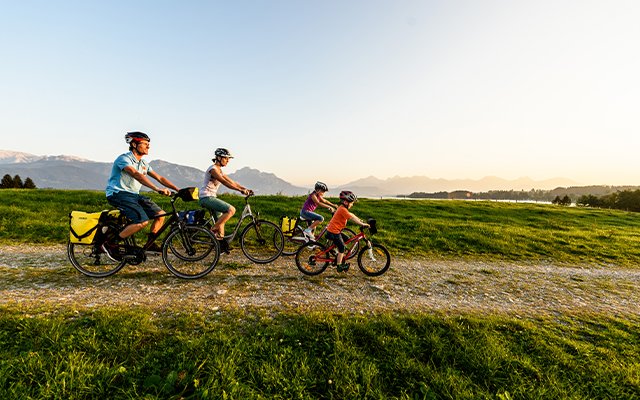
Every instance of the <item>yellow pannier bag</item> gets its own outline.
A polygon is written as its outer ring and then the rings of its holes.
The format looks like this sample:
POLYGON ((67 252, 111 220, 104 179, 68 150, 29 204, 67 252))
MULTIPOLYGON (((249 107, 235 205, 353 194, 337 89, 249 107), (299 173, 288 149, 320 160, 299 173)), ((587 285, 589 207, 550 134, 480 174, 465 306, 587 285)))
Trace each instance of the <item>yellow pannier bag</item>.
POLYGON ((297 219, 295 218, 290 218, 286 216, 283 216, 281 220, 281 229, 283 233, 283 235, 288 236, 292 236, 295 226, 297 219))
POLYGON ((100 212, 90 213, 79 211, 72 211, 70 214, 70 235, 69 239, 71 243, 88 244, 92 244, 94 240, 103 219, 107 217, 116 218, 120 215, 120 210, 106 210, 100 212))

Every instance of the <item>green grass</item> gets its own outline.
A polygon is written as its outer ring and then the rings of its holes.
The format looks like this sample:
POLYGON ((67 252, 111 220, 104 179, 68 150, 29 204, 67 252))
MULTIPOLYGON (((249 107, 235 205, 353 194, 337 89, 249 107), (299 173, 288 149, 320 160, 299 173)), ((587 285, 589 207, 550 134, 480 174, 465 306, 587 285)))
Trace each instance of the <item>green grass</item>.
MULTIPOLYGON (((482 258, 491 259, 613 264, 632 266, 640 264, 640 214, 613 210, 563 207, 546 204, 511 203, 479 201, 397 200, 361 199, 352 210, 359 217, 377 219, 380 231, 376 238, 388 247, 394 256, 409 257, 482 258)), ((0 190, 0 243, 65 243, 68 235, 68 215, 71 210, 96 211, 110 208, 102 192, 49 190, 6 190, 0 190)), ((259 196, 251 199, 252 208, 265 218, 277 222, 282 215, 296 216, 303 201, 303 197, 259 196)), ((241 210, 243 206, 242 197, 226 195, 222 197, 241 210)), ((154 200, 168 210, 168 199, 151 193, 154 200)), ((181 208, 198 208, 197 203, 178 203, 181 208)), ((236 215, 228 226, 233 227, 238 219, 236 215)))
POLYGON ((27 316, 11 308, 0 309, 0 397, 5 398, 118 398, 302 399, 309 398, 346 399, 520 399, 525 398, 548 399, 631 399, 640 397, 640 323, 610 318, 587 316, 524 321, 501 317, 422 315, 333 315, 323 314, 271 316, 239 313, 213 313, 157 315, 134 309, 101 309, 93 311, 59 311, 27 316))
MULTIPOLYGON (((35 309, 16 304, 0 306, 0 398, 221 399, 399 399, 640 399, 640 320, 635 317, 578 314, 525 320, 504 316, 407 313, 349 314, 315 313, 269 313, 263 310, 227 309, 189 313, 178 311, 162 313, 143 308, 91 308, 58 307, 52 304, 35 309)), ((636 268, 640 260, 640 216, 628 212, 560 207, 540 204, 419 200, 362 200, 352 209, 358 216, 377 218, 381 230, 376 237, 398 257, 431 257, 579 263, 607 263, 636 268)), ((68 213, 72 210, 97 211, 109 208, 102 192, 47 190, 0 190, 0 244, 65 244, 68 233, 68 213)), ((252 198, 253 209, 274 222, 282 215, 295 216, 304 198, 269 196, 252 198)), ((243 206, 241 197, 223 196, 240 210, 243 206)), ((167 198, 151 195, 167 210, 167 198)), ((197 208, 195 202, 182 205, 197 208)))

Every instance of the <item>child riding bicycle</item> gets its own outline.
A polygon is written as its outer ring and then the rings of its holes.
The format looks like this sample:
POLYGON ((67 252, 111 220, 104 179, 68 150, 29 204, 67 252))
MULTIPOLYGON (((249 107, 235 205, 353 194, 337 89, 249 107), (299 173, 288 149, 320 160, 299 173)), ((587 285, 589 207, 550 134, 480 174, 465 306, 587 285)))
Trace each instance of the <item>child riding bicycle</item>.
POLYGON ((324 221, 324 217, 318 213, 314 212, 318 206, 320 206, 328 209, 333 213, 337 206, 323 198, 328 189, 327 185, 319 181, 315 185, 314 190, 307 198, 301 209, 300 214, 301 219, 311 221, 311 225, 302 232, 307 240, 314 240, 315 238, 314 231, 317 226, 324 221))
POLYGON ((354 214, 349 211, 357 199, 356 195, 350 191, 342 191, 339 196, 340 200, 340 205, 334 214, 327 227, 327 238, 333 241, 338 250, 338 253, 336 258, 337 270, 339 272, 346 272, 349 268, 349 264, 344 262, 345 251, 346 247, 341 232, 346 226, 348 221, 350 220, 354 221, 357 225, 364 227, 369 227, 369 224, 363 222, 354 214))

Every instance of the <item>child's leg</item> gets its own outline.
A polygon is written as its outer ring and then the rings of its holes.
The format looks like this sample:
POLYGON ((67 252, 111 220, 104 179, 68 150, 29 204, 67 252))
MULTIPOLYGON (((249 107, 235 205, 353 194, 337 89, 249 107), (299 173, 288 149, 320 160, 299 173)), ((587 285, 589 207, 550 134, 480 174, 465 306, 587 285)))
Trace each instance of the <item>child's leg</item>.
POLYGON ((312 222, 308 229, 309 232, 314 232, 315 228, 321 223, 324 221, 324 217, 321 215, 314 212, 305 212, 305 217, 308 219, 312 220, 312 222))

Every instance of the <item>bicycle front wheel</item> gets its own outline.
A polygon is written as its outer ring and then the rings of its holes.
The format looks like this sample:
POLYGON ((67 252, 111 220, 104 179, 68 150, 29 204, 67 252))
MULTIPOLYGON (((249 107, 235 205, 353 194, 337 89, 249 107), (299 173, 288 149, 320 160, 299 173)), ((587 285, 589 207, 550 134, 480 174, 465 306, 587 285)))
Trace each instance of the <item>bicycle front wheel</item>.
POLYGON ((240 247, 247 258, 253 262, 260 264, 272 262, 280 256, 282 252, 284 244, 284 237, 280 228, 275 224, 269 221, 263 220, 256 220, 245 227, 240 237, 240 247))
POLYGON ((207 229, 197 226, 188 225, 181 229, 179 228, 172 230, 163 242, 162 251, 162 255, 165 265, 170 272, 179 277, 185 279, 196 279, 204 276, 214 269, 219 259, 220 253, 220 249, 219 244, 212 233, 207 229))
POLYGON ((72 265, 80 272, 87 276, 95 278, 107 277, 116 273, 123 268, 127 261, 124 258, 113 260, 97 245, 93 244, 88 244, 68 243, 67 250, 68 257, 72 265))
POLYGON ((326 261, 317 261, 317 258, 323 255, 326 248, 323 244, 311 241, 300 246, 296 253, 295 258, 296 265, 301 272, 307 275, 317 275, 323 272, 327 268, 329 263, 326 261))
POLYGON ((370 242, 368 246, 365 245, 360 251, 358 255, 357 262, 360 269, 365 275, 372 276, 377 276, 381 275, 387 271, 390 265, 391 260, 389 251, 382 245, 370 242))

